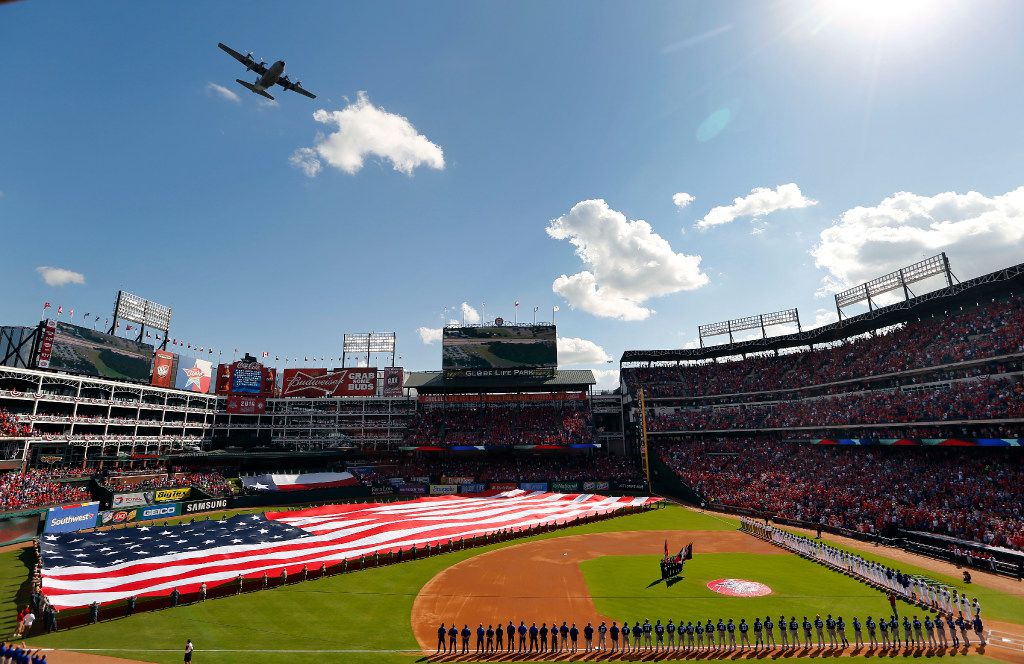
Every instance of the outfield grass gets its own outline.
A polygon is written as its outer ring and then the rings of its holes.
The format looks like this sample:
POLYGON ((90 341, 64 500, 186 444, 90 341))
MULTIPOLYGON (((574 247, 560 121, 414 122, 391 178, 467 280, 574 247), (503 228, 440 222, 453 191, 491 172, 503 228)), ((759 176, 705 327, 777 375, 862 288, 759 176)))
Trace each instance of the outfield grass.
POLYGON ((788 618, 795 615, 799 622, 806 615, 813 621, 815 614, 843 615, 848 624, 856 614, 863 622, 869 614, 877 618, 891 615, 890 607, 884 595, 864 584, 793 555, 772 556, 743 553, 702 554, 698 553, 687 563, 680 581, 670 586, 663 582, 653 584, 659 577, 658 556, 609 556, 583 561, 581 567, 596 608, 603 614, 632 622, 637 619, 687 621, 728 619, 753 621, 753 617, 770 615, 774 622, 782 613, 788 618), (765 583, 773 592, 763 597, 737 598, 715 593, 705 586, 709 581, 723 578, 738 578, 765 583))
MULTIPOLYGON (((529 540, 518 540, 294 585, 134 616, 30 639, 31 646, 95 651, 104 654, 161 663, 179 662, 185 639, 190 637, 197 645, 196 664, 246 662, 250 664, 271 664, 309 660, 411 664, 421 659, 418 654, 384 653, 378 651, 418 648, 409 623, 413 601, 423 585, 446 567, 484 552, 529 540), (370 650, 379 652, 302 654, 267 651, 294 650, 370 650), (211 652, 217 648, 234 652, 211 652)), ((734 569, 723 576, 744 576, 755 573, 770 575, 768 584, 783 583, 794 597, 806 593, 802 606, 813 606, 814 595, 829 587, 827 594, 867 605, 872 602, 869 590, 838 575, 820 576, 826 572, 793 556, 762 556, 738 554, 707 554, 707 562, 689 563, 688 572, 734 569), (784 570, 773 570, 772 560, 798 572, 795 582, 783 579, 784 570)), ((539 535, 531 539, 544 539, 584 533, 648 530, 733 530, 734 524, 709 515, 671 507, 539 535)), ((623 573, 621 585, 596 590, 598 607, 604 610, 603 602, 637 602, 614 610, 630 616, 656 617, 651 607, 665 601, 665 586, 656 587, 647 595, 644 588, 653 578, 657 557, 644 557, 630 565, 630 577, 623 573)), ((3 619, 9 620, 15 605, 12 594, 21 564, 21 579, 28 571, 10 551, 0 555, 0 574, 12 580, 1 587, 3 619)), ((697 588, 680 584, 670 590, 697 592, 697 588)), ((876 592, 879 611, 887 607, 876 592)), ((682 601, 718 601, 706 598, 682 601)), ((685 617, 685 609, 674 618, 685 617)))

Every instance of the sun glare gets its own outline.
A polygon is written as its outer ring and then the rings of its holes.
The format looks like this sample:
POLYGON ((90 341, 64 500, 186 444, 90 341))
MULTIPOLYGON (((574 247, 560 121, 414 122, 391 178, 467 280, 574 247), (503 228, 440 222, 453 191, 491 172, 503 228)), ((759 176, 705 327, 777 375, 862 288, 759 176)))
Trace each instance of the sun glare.
POLYGON ((879 31, 887 31, 920 28, 922 24, 930 22, 937 12, 941 3, 937 0, 827 0, 822 7, 829 23, 852 28, 879 31))

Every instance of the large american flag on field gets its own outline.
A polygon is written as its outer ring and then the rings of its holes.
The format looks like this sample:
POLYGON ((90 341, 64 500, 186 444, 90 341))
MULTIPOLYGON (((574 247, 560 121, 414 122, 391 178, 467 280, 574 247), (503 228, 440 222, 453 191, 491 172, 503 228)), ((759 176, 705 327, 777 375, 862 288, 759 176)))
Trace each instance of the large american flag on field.
POLYGON ((407 502, 336 505, 286 512, 242 515, 176 526, 153 525, 108 531, 43 535, 41 539, 42 591, 57 610, 116 602, 130 596, 167 596, 175 587, 182 593, 196 592, 203 581, 210 588, 244 577, 279 576, 285 568, 289 575, 300 573, 304 564, 310 572, 368 554, 407 550, 507 529, 519 529, 542 524, 565 524, 577 518, 610 513, 627 507, 648 505, 661 499, 646 497, 612 497, 590 494, 565 494, 516 490, 491 495, 426 497, 407 502))

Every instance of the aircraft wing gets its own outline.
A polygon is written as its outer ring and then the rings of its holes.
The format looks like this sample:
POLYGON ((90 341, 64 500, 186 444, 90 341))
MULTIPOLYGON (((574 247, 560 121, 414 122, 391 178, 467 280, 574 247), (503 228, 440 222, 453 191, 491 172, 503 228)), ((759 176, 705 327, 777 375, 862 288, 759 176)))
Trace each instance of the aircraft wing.
POLYGON ((287 90, 293 91, 312 99, 316 99, 316 95, 302 88, 299 83, 291 82, 285 78, 281 78, 276 82, 281 86, 287 90))
POLYGON ((266 66, 256 62, 253 58, 242 54, 234 50, 222 43, 218 43, 218 47, 230 55, 235 59, 244 65, 248 69, 258 73, 261 77, 268 70, 266 66))

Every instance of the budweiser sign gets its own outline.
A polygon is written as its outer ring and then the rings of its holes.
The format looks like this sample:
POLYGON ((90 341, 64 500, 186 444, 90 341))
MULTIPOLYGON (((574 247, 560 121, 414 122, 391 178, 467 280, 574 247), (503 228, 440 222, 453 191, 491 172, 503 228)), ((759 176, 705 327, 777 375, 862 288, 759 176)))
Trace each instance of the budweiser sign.
POLYGON ((377 384, 377 368, 364 368, 342 369, 329 372, 326 368, 316 368, 312 369, 284 369, 281 397, 294 397, 313 398, 329 396, 372 396, 376 394, 377 384))

